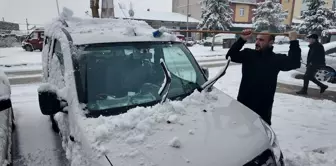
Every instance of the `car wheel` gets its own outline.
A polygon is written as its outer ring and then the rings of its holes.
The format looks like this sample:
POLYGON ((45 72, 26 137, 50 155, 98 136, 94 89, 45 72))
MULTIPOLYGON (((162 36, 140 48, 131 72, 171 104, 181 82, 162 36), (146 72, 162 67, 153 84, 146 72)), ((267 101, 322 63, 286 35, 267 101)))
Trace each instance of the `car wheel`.
POLYGON ((334 76, 332 75, 336 72, 335 71, 333 68, 329 67, 323 67, 319 69, 318 69, 315 74, 315 78, 319 81, 324 82, 330 82, 332 81, 334 76))
POLYGON ((26 51, 32 52, 33 50, 32 46, 28 45, 26 45, 25 48, 26 51))

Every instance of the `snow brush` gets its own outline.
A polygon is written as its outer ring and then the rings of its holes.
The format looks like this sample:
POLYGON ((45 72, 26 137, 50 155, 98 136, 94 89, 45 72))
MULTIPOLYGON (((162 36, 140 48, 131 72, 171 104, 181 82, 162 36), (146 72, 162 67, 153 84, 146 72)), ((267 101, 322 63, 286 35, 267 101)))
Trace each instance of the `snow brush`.
MULTIPOLYGON (((183 32, 200 33, 214 33, 218 34, 218 33, 235 34, 243 34, 243 32, 237 31, 228 31, 212 30, 170 30, 173 32, 183 32)), ((272 35, 279 36, 277 35, 284 36, 288 36, 289 34, 288 32, 282 33, 274 33, 262 32, 258 32, 252 31, 252 34, 261 35, 272 35)), ((307 35, 303 34, 297 34, 298 38, 300 35, 300 37, 304 37, 307 35)))

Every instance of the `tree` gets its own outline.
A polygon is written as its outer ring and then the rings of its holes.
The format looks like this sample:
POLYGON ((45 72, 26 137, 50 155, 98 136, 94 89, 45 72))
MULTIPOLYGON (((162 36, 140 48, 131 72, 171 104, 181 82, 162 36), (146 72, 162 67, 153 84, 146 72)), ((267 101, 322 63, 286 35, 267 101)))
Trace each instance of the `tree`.
MULTIPOLYGON (((229 30, 229 29, 232 25, 232 17, 233 11, 230 7, 229 2, 228 0, 201 0, 202 9, 201 18, 201 23, 198 25, 198 29, 217 30, 229 30)), ((213 51, 214 45, 214 36, 213 39, 211 50, 213 51)))
POLYGON ((335 11, 333 11, 325 7, 325 2, 322 0, 307 0, 308 10, 304 11, 301 17, 301 19, 304 21, 295 28, 300 32, 305 33, 316 33, 320 35, 322 31, 327 29, 334 28, 335 26, 335 11))
POLYGON ((286 27, 283 22, 285 21, 287 15, 288 15, 287 11, 284 11, 281 4, 280 4, 278 0, 266 0, 266 1, 258 3, 256 9, 253 9, 254 14, 253 12, 254 17, 252 18, 253 24, 253 28, 254 26, 257 31, 263 30, 267 30, 271 32, 279 32, 283 31, 287 28, 286 27))

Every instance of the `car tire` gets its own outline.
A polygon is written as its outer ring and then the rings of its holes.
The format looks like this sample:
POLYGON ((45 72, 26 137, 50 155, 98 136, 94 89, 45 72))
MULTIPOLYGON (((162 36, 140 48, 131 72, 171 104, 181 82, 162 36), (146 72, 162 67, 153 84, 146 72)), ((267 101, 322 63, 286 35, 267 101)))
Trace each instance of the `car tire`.
POLYGON ((334 69, 328 66, 324 67, 322 67, 317 70, 314 75, 317 80, 321 82, 333 82, 334 78, 335 80, 334 76, 329 75, 329 74, 334 73, 336 72, 334 69))
POLYGON ((26 45, 25 48, 26 51, 32 52, 33 50, 32 46, 28 45, 26 45))

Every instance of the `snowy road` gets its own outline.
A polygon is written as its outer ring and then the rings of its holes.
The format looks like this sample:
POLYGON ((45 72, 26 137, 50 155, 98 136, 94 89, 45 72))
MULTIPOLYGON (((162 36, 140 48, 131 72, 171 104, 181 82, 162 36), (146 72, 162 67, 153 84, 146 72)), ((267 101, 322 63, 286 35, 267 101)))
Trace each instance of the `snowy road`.
POLYGON ((37 89, 39 85, 35 84, 28 85, 12 86, 12 98, 17 127, 17 129, 14 135, 13 148, 14 153, 13 156, 13 166, 38 166, 42 165, 55 166, 66 166, 67 162, 64 152, 61 145, 60 137, 51 130, 50 122, 48 117, 41 114, 38 103, 37 98, 37 89))

